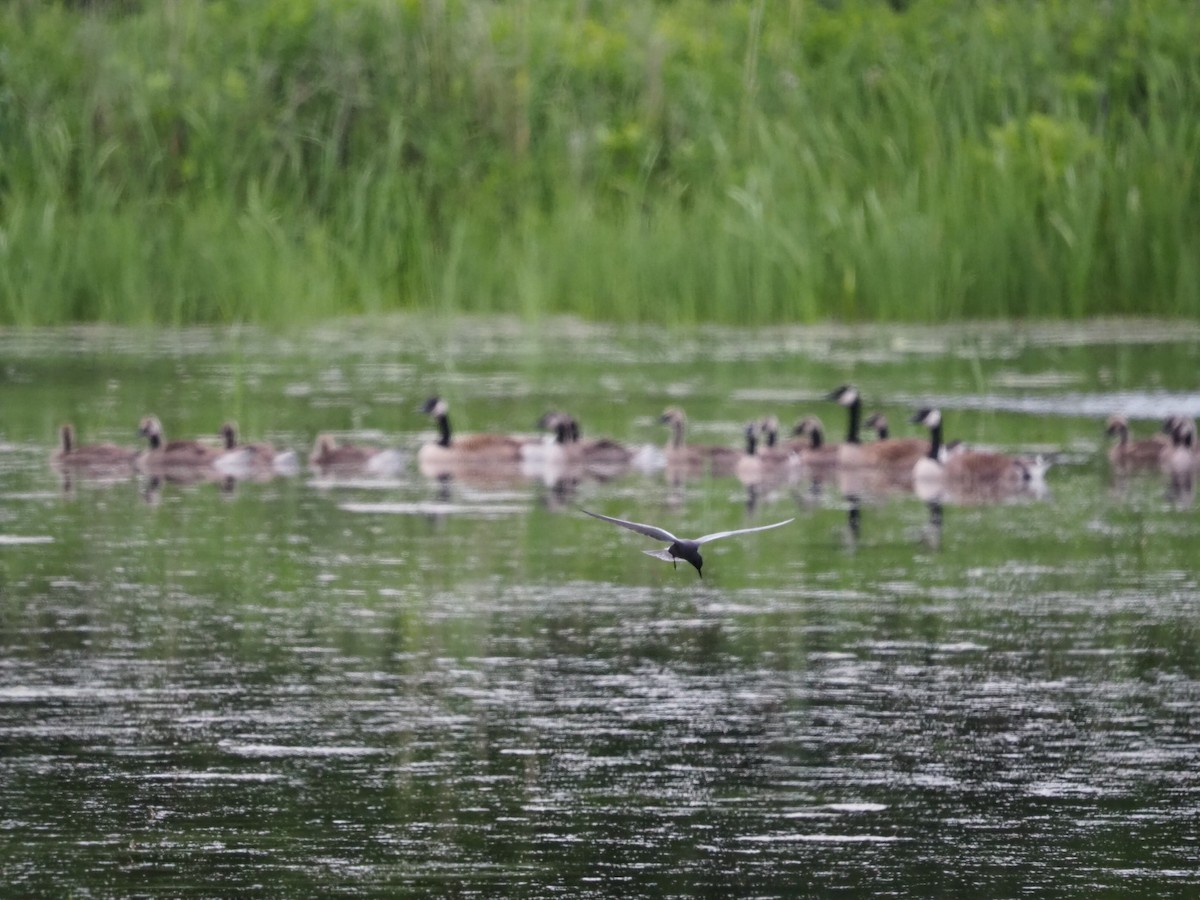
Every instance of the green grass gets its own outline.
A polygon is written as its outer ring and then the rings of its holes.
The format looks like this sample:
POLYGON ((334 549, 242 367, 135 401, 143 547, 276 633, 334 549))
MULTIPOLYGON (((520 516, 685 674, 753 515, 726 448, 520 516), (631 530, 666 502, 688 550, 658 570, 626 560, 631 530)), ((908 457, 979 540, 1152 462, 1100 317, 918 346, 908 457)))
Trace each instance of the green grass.
POLYGON ((1200 312, 1200 21, 1192 1, 914 0, 900 13, 887 3, 783 0, 538 3, 533 0, 229 0, 63 4, 16 0, 0 8, 0 323, 297 321, 398 309, 743 323, 1141 314, 1196 317, 1200 312))

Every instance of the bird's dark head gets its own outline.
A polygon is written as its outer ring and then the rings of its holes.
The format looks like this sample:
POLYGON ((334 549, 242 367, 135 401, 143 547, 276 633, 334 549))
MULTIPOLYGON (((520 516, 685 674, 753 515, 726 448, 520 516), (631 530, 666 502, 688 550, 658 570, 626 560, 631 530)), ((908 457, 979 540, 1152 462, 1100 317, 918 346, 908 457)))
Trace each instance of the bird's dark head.
POLYGON ((689 563, 696 568, 698 575, 702 578, 702 571, 703 559, 698 549, 694 546, 681 546, 677 545, 672 548, 672 552, 677 558, 682 559, 689 563))

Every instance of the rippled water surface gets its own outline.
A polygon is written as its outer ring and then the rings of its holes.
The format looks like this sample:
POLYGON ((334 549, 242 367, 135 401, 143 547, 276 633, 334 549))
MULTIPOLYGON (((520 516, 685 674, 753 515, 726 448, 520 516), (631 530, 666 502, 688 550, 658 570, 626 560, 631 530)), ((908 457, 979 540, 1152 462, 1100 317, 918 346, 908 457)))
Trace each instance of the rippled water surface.
POLYGON ((5 884, 13 896, 125 895, 796 896, 832 893, 915 896, 1190 896, 1200 890, 1200 530, 1190 488, 1150 473, 1117 480, 1106 465, 1103 418, 1121 411, 1144 436, 1168 413, 1200 415, 1197 330, 1172 324, 1104 323, 1083 328, 829 329, 694 333, 487 321, 450 325, 403 318, 283 337, 244 332, 47 331, 0 334, 0 840, 5 884), (62 479, 47 463, 59 422, 73 420, 83 440, 134 444, 138 419, 155 412, 172 437, 210 434, 231 417, 246 435, 306 452, 318 431, 413 452, 433 431, 415 407, 432 392, 448 397, 458 429, 528 431, 547 408, 573 409, 589 434, 660 446, 664 406, 685 406, 694 440, 738 445, 745 421, 771 411, 787 423, 815 411, 836 438, 846 414, 820 397, 849 380, 904 433, 914 405, 939 404, 953 438, 1052 457, 1044 494, 945 506, 940 524, 916 497, 798 479, 750 492, 735 478, 674 479, 657 469, 563 482, 530 474, 439 483, 408 464, 389 477, 300 475, 244 482, 157 483, 143 476, 62 479), (791 526, 706 546, 704 579, 641 554, 655 543, 578 514, 577 506, 697 534, 797 517, 791 526))

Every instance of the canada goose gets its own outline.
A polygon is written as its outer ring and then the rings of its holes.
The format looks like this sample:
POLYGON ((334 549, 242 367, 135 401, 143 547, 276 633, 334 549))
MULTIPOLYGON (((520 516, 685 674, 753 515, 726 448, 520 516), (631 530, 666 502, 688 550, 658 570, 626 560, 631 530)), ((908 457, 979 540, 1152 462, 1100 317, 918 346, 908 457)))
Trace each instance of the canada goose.
POLYGON ((773 416, 766 416, 761 419, 748 423, 744 429, 745 451, 736 463, 734 474, 742 484, 748 487, 769 486, 785 481, 790 477, 792 466, 799 466, 798 456, 778 442, 778 420, 773 416))
POLYGON ((697 472, 709 471, 714 475, 725 475, 732 474, 741 455, 736 448, 716 445, 705 445, 687 444, 685 440, 686 416, 681 408, 673 406, 665 409, 660 417, 660 422, 668 426, 671 432, 665 449, 668 468, 697 472))
POLYGON ((779 432, 780 426, 778 418, 773 415, 766 415, 759 422, 759 432, 762 438, 756 452, 769 465, 775 466, 795 464, 799 464, 799 457, 793 448, 779 441, 779 432))
POLYGON ((1168 435, 1159 434, 1150 438, 1131 440, 1128 420, 1122 415, 1111 415, 1106 422, 1105 435, 1117 438, 1108 451, 1108 458, 1113 468, 1123 471, 1158 467, 1171 446, 1172 441, 1168 435))
POLYGON ((1196 426, 1192 419, 1182 416, 1171 416, 1164 422, 1163 429, 1170 434, 1171 444, 1165 453, 1160 464, 1162 470, 1167 477, 1167 496, 1172 505, 1180 508, 1189 507, 1194 503, 1195 491, 1195 477, 1198 465, 1198 459, 1196 451, 1196 426))
POLYGON ((497 433, 482 433, 456 436, 452 435, 448 413, 449 407, 446 401, 437 396, 431 396, 419 407, 420 411, 432 417, 438 426, 438 439, 424 444, 418 451, 417 460, 423 471, 427 473, 460 467, 479 467, 495 465, 515 465, 522 460, 522 446, 538 444, 536 439, 521 438, 497 433))
POLYGON ((870 451, 879 455, 879 465, 900 469, 909 472, 917 461, 926 454, 929 448, 929 442, 922 438, 893 438, 889 436, 889 427, 887 417, 882 412, 873 412, 864 422, 865 427, 876 432, 878 440, 869 445, 870 451))
POLYGON ((164 436, 161 424, 155 416, 149 415, 142 419, 138 433, 148 439, 148 448, 139 453, 136 460, 138 468, 145 472, 154 472, 166 469, 194 469, 208 468, 223 453, 219 448, 193 440, 181 440, 166 442, 164 436))
POLYGON ((572 427, 572 417, 561 411, 548 411, 537 421, 536 427, 547 434, 539 441, 522 445, 519 451, 523 467, 535 467, 541 465, 557 465, 572 464, 579 461, 580 449, 575 436, 579 433, 577 426, 572 427))
POLYGON ((758 451, 760 422, 755 421, 746 425, 744 430, 746 445, 745 453, 739 457, 735 466, 735 474, 739 481, 746 485, 758 484, 763 480, 765 472, 764 458, 758 451))
MULTIPOLYGON (((907 440, 884 438, 869 444, 863 444, 860 437, 861 395, 855 386, 847 384, 838 387, 825 398, 848 408, 848 424, 846 440, 838 447, 838 465, 846 466, 902 467, 911 471, 912 465, 928 450, 923 441, 918 445, 910 444, 907 440)), ((886 419, 883 423, 886 432, 886 419)))
POLYGON ((60 427, 60 446, 51 455, 51 464, 60 468, 89 469, 108 469, 131 468, 138 454, 137 449, 121 447, 110 443, 80 446, 75 446, 73 425, 66 423, 60 427))
POLYGON ((1023 490, 1034 480, 1040 481, 1047 465, 1041 459, 1034 461, 997 452, 958 449, 944 454, 942 444, 942 420, 940 411, 934 408, 920 408, 912 418, 912 422, 929 428, 931 437, 928 452, 913 465, 913 479, 918 495, 924 499, 931 486, 948 483, 959 493, 999 496, 1023 490))
POLYGON ((611 523, 657 540, 669 543, 670 547, 660 550, 643 552, 656 558, 672 562, 677 569, 677 560, 682 559, 694 566, 702 579, 703 560, 698 548, 704 543, 726 537, 772 529, 791 523, 794 518, 768 525, 713 533, 694 539, 679 538, 667 531, 652 525, 643 524, 594 513, 581 509, 585 514, 611 523))
POLYGON ((575 416, 560 411, 552 411, 545 414, 539 419, 537 427, 551 432, 552 440, 541 444, 523 444, 521 450, 524 461, 537 461, 544 458, 549 461, 566 461, 602 469, 623 467, 629 464, 634 455, 632 451, 617 441, 607 438, 583 438, 580 423, 575 416))
POLYGON ((568 435, 571 442, 578 445, 584 462, 589 466, 605 466, 622 467, 630 464, 635 454, 632 450, 617 440, 605 437, 591 438, 584 437, 578 419, 573 416, 567 416, 568 435))
MULTIPOLYGON (((522 477, 539 480, 553 492, 546 498, 557 504, 579 484, 585 471, 582 446, 576 439, 579 430, 572 417, 565 413, 554 411, 544 414, 538 421, 537 428, 551 432, 539 441, 523 444, 520 449, 519 468, 508 465, 488 465, 484 466, 459 464, 453 466, 443 463, 437 465, 435 470, 448 474, 456 474, 477 481, 481 475, 488 480, 495 480, 492 476, 518 470, 522 477)), ((423 464, 423 471, 431 470, 428 464, 423 464)))

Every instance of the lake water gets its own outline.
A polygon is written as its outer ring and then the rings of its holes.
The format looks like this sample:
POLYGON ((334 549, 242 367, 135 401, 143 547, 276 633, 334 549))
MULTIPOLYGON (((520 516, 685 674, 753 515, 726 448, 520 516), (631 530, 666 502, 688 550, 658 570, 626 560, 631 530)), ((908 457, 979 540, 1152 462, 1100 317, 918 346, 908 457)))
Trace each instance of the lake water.
POLYGON ((1066 327, 886 328, 687 332, 585 325, 385 319, 280 337, 249 331, 150 332, 91 329, 0 333, 0 860, 11 896, 757 896, 1190 896, 1200 891, 1200 530, 1191 494, 1154 473, 1115 480, 1105 460, 1104 417, 1122 411, 1143 436, 1166 414, 1200 415, 1200 330, 1190 325, 1118 322, 1066 327), (848 498, 836 485, 777 484, 753 499, 735 478, 671 479, 658 470, 563 486, 532 479, 431 483, 409 465, 394 476, 158 485, 143 477, 64 480, 46 463, 60 422, 74 421, 81 440, 133 444, 139 418, 155 412, 171 437, 210 435, 232 417, 245 436, 307 451, 318 430, 413 451, 433 430, 415 407, 432 392, 448 397, 457 429, 525 431, 550 407, 576 411, 588 434, 661 445, 663 407, 685 406, 694 440, 738 445, 745 421, 771 411, 787 423, 814 411, 838 437, 846 414, 821 396, 849 380, 905 434, 913 406, 939 404, 951 438, 1054 457, 1044 494, 1007 502, 945 505, 940 531, 912 494, 848 498), (791 526, 706 546, 704 579, 641 554, 656 543, 577 513, 580 506, 694 535, 797 517, 791 526))

